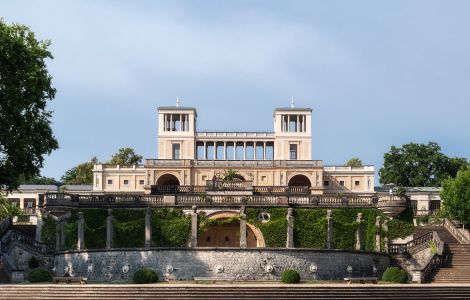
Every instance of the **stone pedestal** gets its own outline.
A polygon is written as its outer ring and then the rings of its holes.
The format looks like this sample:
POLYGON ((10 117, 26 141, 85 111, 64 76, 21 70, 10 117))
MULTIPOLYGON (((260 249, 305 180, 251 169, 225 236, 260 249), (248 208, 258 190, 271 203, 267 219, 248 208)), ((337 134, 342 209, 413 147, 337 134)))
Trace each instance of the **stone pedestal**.
POLYGON ((376 219, 375 228, 376 226, 375 244, 375 250, 378 252, 382 251, 381 250, 381 236, 380 216, 377 216, 376 219))
POLYGON ((358 227, 356 231, 356 250, 364 250, 364 233, 363 224, 362 213, 358 213, 357 217, 358 227))
POLYGON ((334 249, 334 240, 333 225, 333 221, 332 210, 327 210, 327 249, 334 249))
POLYGON ((191 220, 191 243, 190 247, 195 248, 197 247, 197 240, 198 224, 197 207, 195 206, 192 207, 191 220))
POLYGON ((152 227, 151 223, 152 215, 152 211, 150 207, 149 206, 146 210, 145 221, 145 248, 149 248, 151 247, 152 233, 152 227))
POLYGON ((109 249, 113 247, 113 222, 112 209, 108 209, 107 224, 106 244, 106 248, 109 249))
POLYGON ((294 223, 293 208, 288 208, 287 221, 287 233, 286 248, 294 248, 294 233, 293 231, 294 227, 294 223))
POLYGON ((247 246, 247 239, 246 218, 245 209, 243 206, 242 209, 240 211, 240 248, 246 248, 247 246))
POLYGON ((79 216, 78 223, 78 235, 77 246, 77 250, 82 250, 85 248, 84 237, 84 221, 83 212, 79 212, 78 215, 79 216))

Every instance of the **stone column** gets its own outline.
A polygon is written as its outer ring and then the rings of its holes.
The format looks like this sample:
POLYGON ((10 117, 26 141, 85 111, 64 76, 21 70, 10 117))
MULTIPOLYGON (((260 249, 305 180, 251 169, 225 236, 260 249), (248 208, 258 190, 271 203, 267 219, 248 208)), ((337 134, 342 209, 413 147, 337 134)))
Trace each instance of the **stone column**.
POLYGON ((146 211, 145 220, 145 248, 149 248, 151 247, 152 231, 151 219, 152 217, 152 211, 150 207, 147 207, 146 211))
POLYGON ((293 208, 288 208, 287 221, 287 235, 286 248, 294 248, 294 230, 293 232, 294 227, 294 223, 293 208))
POLYGON ((356 250, 364 250, 364 235, 363 224, 362 213, 358 213, 357 217, 358 227, 356 231, 356 250))
POLYGON ((42 242, 42 229, 43 223, 41 211, 38 209, 36 212, 37 223, 36 228, 35 240, 39 242, 42 242))
POLYGON ((382 225, 382 228, 384 236, 384 252, 388 253, 388 239, 387 235, 388 231, 388 219, 385 219, 382 225))
POLYGON ((244 144, 244 150, 243 148, 244 151, 243 160, 246 160, 246 142, 244 142, 243 146, 244 144))
POLYGON ((263 142, 263 160, 266 160, 266 151, 267 143, 265 142, 263 142))
POLYGON ((204 160, 207 160, 207 146, 206 141, 203 142, 203 146, 204 150, 203 148, 204 154, 204 160))
POLYGON ((246 220, 245 207, 242 207, 240 211, 240 248, 246 248, 247 246, 247 227, 246 220))
POLYGON ((79 216, 78 223, 78 233, 77 246, 77 250, 82 250, 85 248, 84 237, 84 221, 83 212, 79 212, 78 215, 79 216))
POLYGON ((375 228, 376 226, 375 243, 375 250, 378 252, 382 251, 381 250, 381 246, 380 229, 380 216, 377 216, 376 219, 375 228))
POLYGON ((56 226, 56 244, 55 249, 56 251, 60 251, 61 249, 61 222, 59 221, 57 221, 56 226))
POLYGON ((106 244, 106 248, 109 249, 113 247, 113 222, 112 209, 108 209, 107 226, 107 233, 106 238, 107 236, 106 244))
POLYGON ((66 241, 66 233, 65 229, 66 221, 67 220, 63 219, 61 220, 60 221, 60 249, 63 250, 67 247, 65 245, 66 241))
POLYGON ((253 142, 253 160, 257 160, 256 150, 257 142, 253 142))
POLYGON ((327 249, 334 249, 334 242, 333 223, 332 210, 327 210, 327 249))
POLYGON ((198 218, 197 212, 197 208, 196 206, 192 206, 191 221, 191 245, 189 245, 193 248, 196 248, 197 246, 197 237, 198 227, 198 223, 197 216, 198 218))
POLYGON ((224 153, 223 158, 225 160, 227 160, 227 143, 228 142, 224 141, 223 150, 224 152, 223 155, 224 153))

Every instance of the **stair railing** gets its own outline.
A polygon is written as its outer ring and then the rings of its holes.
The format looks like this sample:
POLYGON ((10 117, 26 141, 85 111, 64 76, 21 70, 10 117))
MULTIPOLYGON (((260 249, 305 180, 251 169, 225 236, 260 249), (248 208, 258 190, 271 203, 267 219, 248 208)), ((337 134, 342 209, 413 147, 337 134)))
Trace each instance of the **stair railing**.
POLYGON ((429 247, 428 242, 429 241, 433 240, 434 236, 432 231, 422 235, 406 243, 400 243, 402 244, 394 243, 390 243, 388 246, 388 250, 390 254, 396 254, 394 255, 408 253, 410 254, 415 253, 428 247, 429 247))
POLYGON ((7 249, 11 243, 16 241, 28 249, 37 253, 46 255, 54 253, 55 250, 53 246, 51 245, 39 242, 32 238, 26 235, 21 232, 14 230, 10 230, 2 239, 2 252, 7 252, 7 249))
POLYGON ((449 219, 445 218, 444 218, 443 222, 443 226, 457 239, 459 243, 464 244, 470 244, 470 240, 468 240, 466 236, 462 233, 459 230, 449 219))
POLYGON ((420 271, 422 275, 420 276, 424 279, 425 283, 426 281, 430 281, 435 273, 440 267, 442 264, 442 256, 444 249, 444 243, 440 238, 437 233, 438 232, 432 231, 433 237, 433 241, 436 247, 436 252, 431 254, 427 259, 425 262, 424 267, 416 271, 420 271))

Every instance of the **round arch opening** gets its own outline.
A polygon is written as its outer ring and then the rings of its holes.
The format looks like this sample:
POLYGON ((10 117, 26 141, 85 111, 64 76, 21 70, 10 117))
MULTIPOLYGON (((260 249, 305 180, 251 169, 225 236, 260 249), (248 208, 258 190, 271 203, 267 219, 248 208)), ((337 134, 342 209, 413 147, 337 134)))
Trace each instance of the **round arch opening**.
POLYGON ((308 177, 304 175, 295 175, 289 180, 288 185, 289 186, 306 186, 311 187, 311 183, 308 177))
POLYGON ((157 183, 156 181, 157 186, 179 186, 180 184, 179 180, 178 179, 175 175, 169 174, 164 174, 158 178, 157 183))
MULTIPOLYGON (((240 247, 240 222, 239 220, 228 223, 223 223, 223 221, 235 216, 236 214, 224 212, 226 213, 217 213, 209 217, 211 219, 215 219, 222 222, 220 223, 211 225, 205 230, 198 235, 198 247, 240 247)), ((251 224, 247 223, 246 230, 246 235, 247 247, 265 247, 264 239, 260 231, 256 227, 251 224)))

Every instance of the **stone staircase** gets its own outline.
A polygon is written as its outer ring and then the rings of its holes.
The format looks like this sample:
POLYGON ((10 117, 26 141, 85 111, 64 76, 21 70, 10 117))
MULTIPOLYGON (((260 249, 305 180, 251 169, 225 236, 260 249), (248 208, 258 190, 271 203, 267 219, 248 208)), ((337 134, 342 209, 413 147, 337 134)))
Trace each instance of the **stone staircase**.
POLYGON ((9 283, 10 283, 10 281, 9 277, 6 272, 3 268, 4 267, 0 267, 0 284, 9 283))
POLYGON ((449 243, 445 244, 444 251, 444 260, 442 265, 435 275, 433 281, 439 283, 470 283, 470 245, 467 244, 449 243))
POLYGON ((0 285, 0 299, 102 299, 106 300, 117 299, 351 299, 424 299, 428 300, 439 299, 468 299, 470 292, 470 285, 462 286, 452 286, 439 285, 435 286, 425 285, 348 285, 344 284, 328 285, 307 285, 255 284, 251 286, 247 284, 218 284, 208 285, 194 284, 190 285, 172 284, 138 285, 113 284, 109 285, 52 285, 0 285))
POLYGON ((413 238, 415 238, 423 235, 429 232, 436 231, 439 236, 439 237, 445 244, 450 243, 458 243, 457 239, 444 227, 442 226, 419 226, 414 228, 413 234, 413 238))

